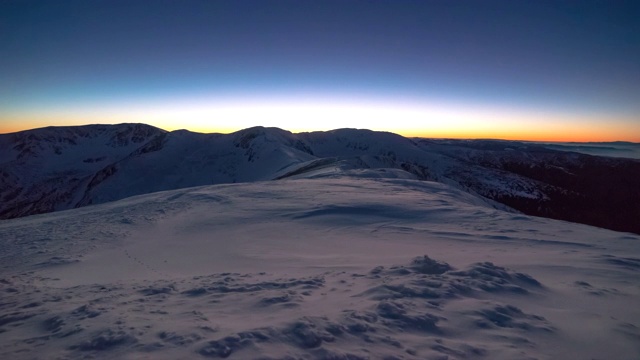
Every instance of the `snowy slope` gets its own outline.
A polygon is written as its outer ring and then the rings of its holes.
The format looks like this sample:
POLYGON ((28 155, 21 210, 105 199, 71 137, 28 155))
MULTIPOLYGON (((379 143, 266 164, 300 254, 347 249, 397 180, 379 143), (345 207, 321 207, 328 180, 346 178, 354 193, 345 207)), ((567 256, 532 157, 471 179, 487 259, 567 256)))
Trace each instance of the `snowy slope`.
POLYGON ((73 208, 84 189, 96 173, 127 156, 133 151, 156 137, 162 136, 166 131, 142 124, 122 124, 114 126, 106 125, 94 125, 70 127, 50 127, 9 134, 0 134, 0 212, 0 218, 9 218, 64 209, 73 208))
POLYGON ((121 124, 117 125, 94 125, 78 127, 51 127, 10 134, 0 135, 0 199, 0 217, 8 218, 72 208, 151 192, 207 184, 226 183, 272 179, 281 168, 313 158, 302 145, 287 132, 277 129, 252 128, 229 135, 192 133, 187 131, 168 132, 142 124, 121 124))
POLYGON ((583 223, 620 231, 640 232, 640 186, 637 180, 640 176, 640 160, 593 156, 577 153, 547 149, 545 144, 535 144, 510 141, 482 140, 432 140, 418 139, 417 144, 426 151, 444 155, 460 164, 448 177, 457 179, 458 183, 484 196, 512 207, 527 214, 583 223))
POLYGON ((291 133, 278 129, 251 128, 228 135, 194 133, 187 131, 175 131, 168 134, 160 143, 136 153, 114 164, 108 175, 88 188, 79 206, 121 199, 129 196, 153 192, 201 185, 255 181, 274 179, 278 170, 315 158, 296 142, 291 133))
POLYGON ((350 176, 339 176, 319 167, 309 173, 314 179, 283 180, 198 187, 144 195, 100 205, 0 222, 0 359, 90 358, 127 359, 225 358, 246 359, 634 359, 640 358, 640 288, 637 282, 640 266, 640 236, 497 210, 483 199, 442 183, 405 179, 397 169, 350 169, 350 176))
POLYGON ((640 194, 636 179, 640 178, 640 160, 599 157, 549 149, 534 144, 508 141, 410 139, 391 133, 352 129, 295 134, 276 128, 255 127, 230 134, 200 134, 183 130, 168 132, 142 125, 123 124, 110 127, 48 128, 0 137, 2 152, 0 166, 0 217, 8 218, 97 204, 152 192, 204 185, 318 176, 337 176, 362 173, 401 177, 440 182, 495 201, 528 214, 584 223, 621 231, 640 233, 640 194), (114 137, 128 141, 113 142, 114 133, 130 135, 114 137), (27 145, 8 138, 28 138, 27 145), (32 139, 31 133, 46 134, 32 139), (133 127, 139 127, 139 132, 132 132, 133 127))

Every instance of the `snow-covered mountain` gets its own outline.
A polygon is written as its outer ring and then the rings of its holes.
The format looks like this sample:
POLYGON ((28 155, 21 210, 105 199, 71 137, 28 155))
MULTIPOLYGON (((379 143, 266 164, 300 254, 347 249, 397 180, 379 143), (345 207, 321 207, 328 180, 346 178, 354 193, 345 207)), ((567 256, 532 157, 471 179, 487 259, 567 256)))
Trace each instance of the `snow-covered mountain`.
POLYGON ((535 143, 538 145, 542 145, 548 148, 557 150, 570 151, 582 153, 599 156, 603 156, 629 158, 640 159, 640 143, 627 142, 623 141, 616 141, 614 142, 599 142, 577 143, 576 142, 562 143, 555 142, 549 143, 535 143))
POLYGON ((639 162, 551 150, 534 144, 504 141, 408 139, 395 134, 352 129, 296 134, 273 128, 253 128, 226 135, 163 130, 140 124, 39 129, 0 136, 1 212, 6 219, 0 222, 0 359, 165 359, 190 358, 359 360, 370 359, 522 359, 594 358, 637 359, 640 355, 639 300, 640 236, 562 221, 524 215, 513 210, 637 232, 639 162))
POLYGON ((441 140, 411 139, 390 133, 351 129, 295 134, 279 129, 256 127, 225 135, 192 133, 184 130, 169 132, 141 124, 121 124, 39 129, 0 136, 0 217, 11 218, 102 203, 145 193, 204 185, 306 177, 332 177, 374 169, 399 177, 441 182, 507 205, 524 213, 578 222, 619 230, 640 233, 640 191, 636 181, 640 176, 640 160, 606 158, 550 149, 529 143, 477 140, 441 140))
POLYGON ((8 134, 0 134, 0 218, 11 218, 72 208, 78 205, 84 191, 96 177, 115 163, 129 156, 139 148, 166 135, 166 131, 142 124, 122 124, 117 126, 105 125, 94 125, 71 127, 49 127, 8 134))

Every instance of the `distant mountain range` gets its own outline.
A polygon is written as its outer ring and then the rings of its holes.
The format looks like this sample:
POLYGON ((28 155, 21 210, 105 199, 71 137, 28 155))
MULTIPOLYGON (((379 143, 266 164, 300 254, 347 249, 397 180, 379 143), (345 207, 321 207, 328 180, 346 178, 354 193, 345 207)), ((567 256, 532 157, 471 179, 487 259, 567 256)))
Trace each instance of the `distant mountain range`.
POLYGON ((445 183, 493 201, 496 207, 509 207, 527 214, 587 224, 622 231, 640 233, 640 160, 595 156, 550 148, 542 144, 493 140, 442 140, 406 138, 392 133, 350 129, 295 134, 276 128, 255 127, 228 134, 202 134, 181 130, 169 132, 143 124, 50 127, 0 135, 0 218, 7 219, 80 207, 153 192, 203 185, 299 178, 353 176, 414 178, 445 183))
POLYGON ((560 143, 556 142, 552 143, 536 143, 539 145, 543 145, 548 148, 558 150, 571 151, 593 155, 600 156, 619 157, 640 159, 640 143, 618 141, 614 142, 598 142, 576 143, 577 142, 560 143))

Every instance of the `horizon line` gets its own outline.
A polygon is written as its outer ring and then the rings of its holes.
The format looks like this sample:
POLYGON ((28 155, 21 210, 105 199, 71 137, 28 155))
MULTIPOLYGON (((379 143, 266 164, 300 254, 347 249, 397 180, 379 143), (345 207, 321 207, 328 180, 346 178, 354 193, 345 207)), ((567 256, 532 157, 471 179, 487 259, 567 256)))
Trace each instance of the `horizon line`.
POLYGON ((109 126, 132 125, 144 125, 153 127, 167 132, 186 131, 193 133, 204 134, 231 134, 254 128, 277 129, 294 134, 299 134, 317 132, 329 132, 348 129, 357 130, 363 130, 382 133, 390 133, 407 138, 412 139, 417 138, 422 139, 445 140, 476 140, 499 141, 527 142, 542 143, 573 143, 577 144, 616 143, 624 143, 640 145, 640 138, 638 141, 622 140, 611 140, 607 141, 599 140, 587 140, 583 141, 569 140, 551 140, 539 139, 513 138, 489 137, 439 136, 429 136, 409 135, 405 134, 401 131, 379 130, 367 128, 349 127, 344 127, 325 130, 302 130, 296 131, 274 126, 270 126, 258 125, 226 131, 222 130, 206 131, 201 131, 184 128, 176 128, 168 129, 158 126, 141 122, 124 122, 120 123, 93 123, 70 125, 49 125, 18 130, 5 131, 0 128, 0 135, 9 135, 24 132, 50 128, 72 128, 90 126, 109 126))

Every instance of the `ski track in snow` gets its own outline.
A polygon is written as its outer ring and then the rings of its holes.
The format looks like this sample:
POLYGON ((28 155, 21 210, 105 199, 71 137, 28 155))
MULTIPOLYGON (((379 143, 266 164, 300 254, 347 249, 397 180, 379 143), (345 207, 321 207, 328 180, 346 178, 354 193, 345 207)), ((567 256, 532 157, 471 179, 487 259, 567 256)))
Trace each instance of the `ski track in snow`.
POLYGON ((211 186, 143 195, 103 205, 0 222, 0 359, 127 358, 131 359, 220 358, 251 359, 553 359, 561 358, 630 359, 640 358, 640 285, 639 236, 496 210, 482 200, 442 184, 400 179, 341 178, 211 186))

